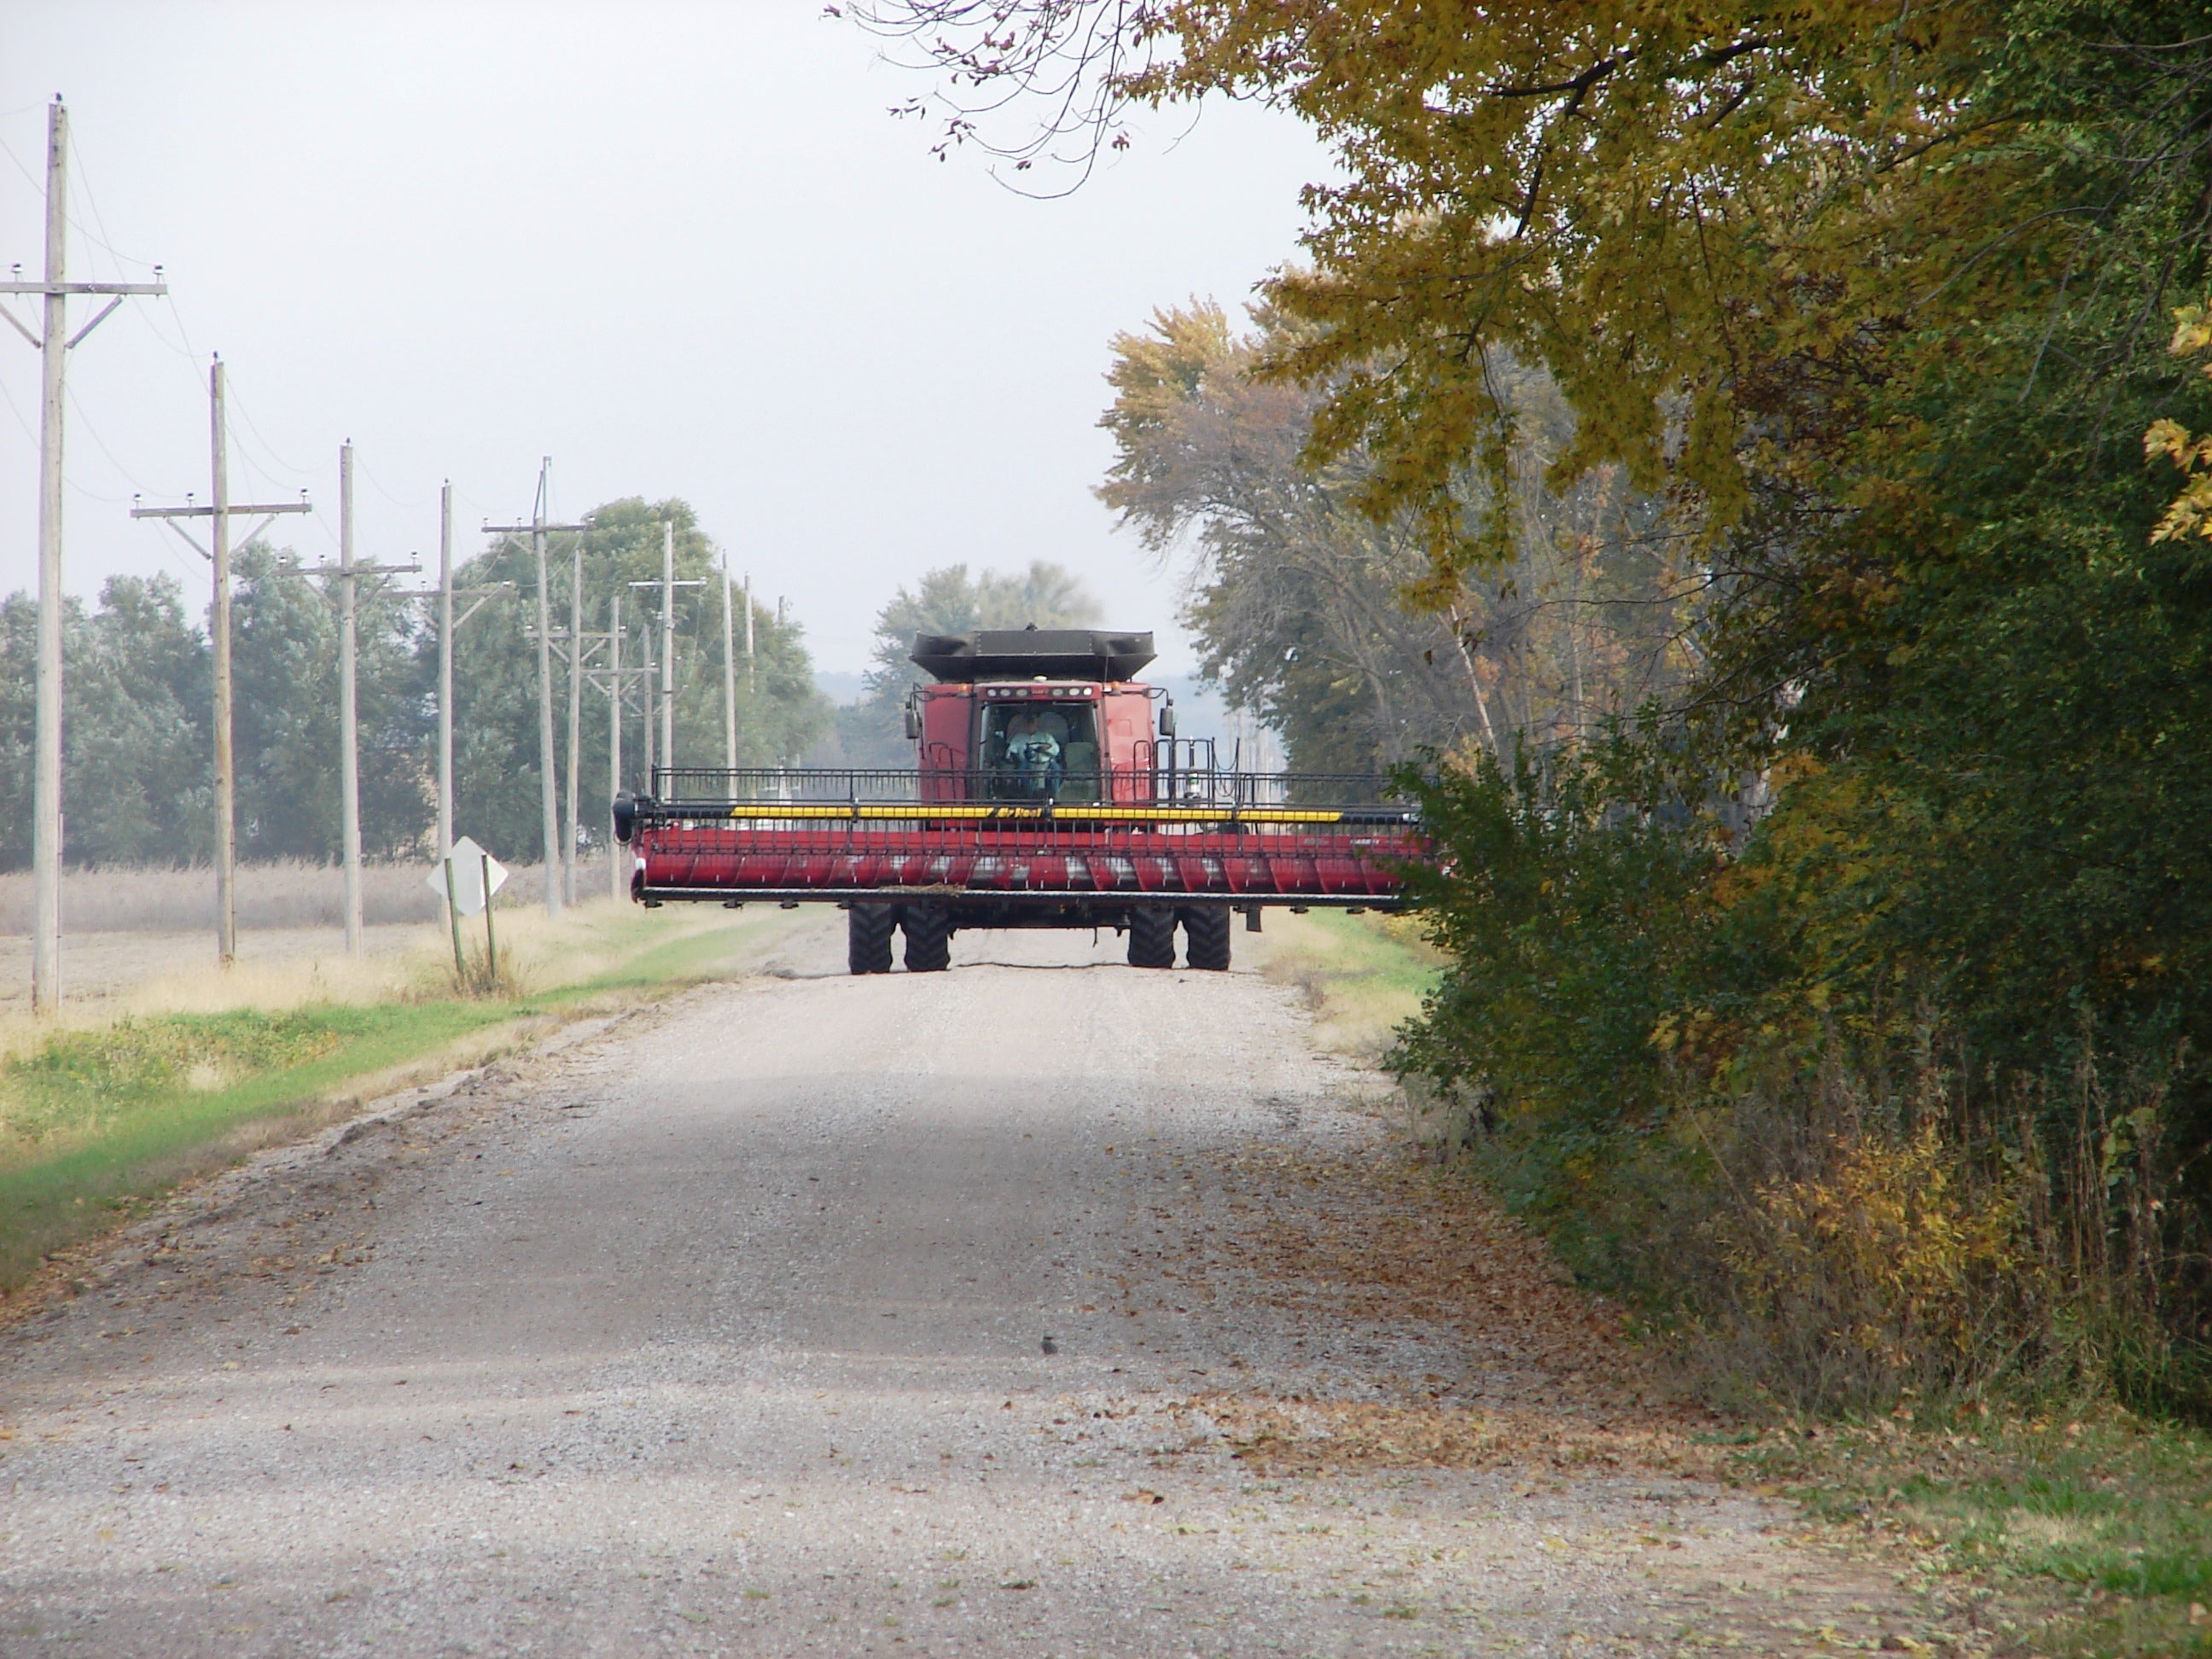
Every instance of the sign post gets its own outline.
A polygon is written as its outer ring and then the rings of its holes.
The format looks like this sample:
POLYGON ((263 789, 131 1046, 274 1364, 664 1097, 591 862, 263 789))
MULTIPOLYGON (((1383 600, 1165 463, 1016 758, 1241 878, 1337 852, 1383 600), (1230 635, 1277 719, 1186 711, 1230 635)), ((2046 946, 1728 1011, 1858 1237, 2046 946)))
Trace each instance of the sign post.
POLYGON ((449 918, 457 983, 465 981, 465 969, 463 956, 459 911, 453 898, 453 860, 449 856, 442 861, 443 876, 443 895, 449 918))
MULTIPOLYGON (((485 895, 483 905, 487 937, 487 987, 496 986, 498 977, 495 931, 490 896, 496 890, 492 878, 493 860, 488 853, 480 852, 482 872, 482 890, 485 895)), ((554 867, 550 860, 546 866, 548 881, 552 880, 554 867)), ((505 872, 503 868, 500 873, 503 878, 505 872)))
POLYGON ((465 979, 466 973, 461 940, 460 917, 483 912, 486 921, 488 981, 497 981, 495 935, 489 902, 507 879, 508 870, 471 838, 465 836, 454 842, 450 853, 427 878, 427 884, 445 900, 448 909, 458 975, 465 979))

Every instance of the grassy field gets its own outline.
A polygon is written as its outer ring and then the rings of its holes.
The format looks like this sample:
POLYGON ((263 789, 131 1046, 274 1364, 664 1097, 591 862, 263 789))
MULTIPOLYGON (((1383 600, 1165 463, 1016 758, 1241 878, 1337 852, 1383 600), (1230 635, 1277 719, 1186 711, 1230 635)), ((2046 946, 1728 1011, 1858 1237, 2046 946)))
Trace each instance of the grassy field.
POLYGON ((775 911, 668 910, 648 915, 601 900, 556 927, 532 912, 501 912, 501 954, 514 969, 509 994, 472 1000, 452 994, 450 949, 441 929, 425 929, 412 948, 327 977, 292 975, 281 988, 251 972, 195 977, 173 1007, 143 995, 135 1011, 84 1026, 15 1030, 0 1074, 0 1295, 21 1287, 51 1255, 112 1228, 185 1178, 223 1167, 255 1149, 307 1133, 420 1075, 473 1062, 562 1018, 620 1006, 643 994, 742 970, 793 929, 794 919, 775 911))
POLYGON ((1257 937, 1240 932, 1234 936, 1236 945, 1270 978, 1300 988, 1313 1011, 1316 1038, 1324 1047, 1362 1059, 1376 1058, 1389 1048, 1395 1028, 1418 1012, 1443 960, 1421 938, 1417 924, 1407 919, 1371 913, 1357 916, 1334 911, 1315 911, 1303 915, 1273 909, 1266 913, 1265 931, 1257 937))

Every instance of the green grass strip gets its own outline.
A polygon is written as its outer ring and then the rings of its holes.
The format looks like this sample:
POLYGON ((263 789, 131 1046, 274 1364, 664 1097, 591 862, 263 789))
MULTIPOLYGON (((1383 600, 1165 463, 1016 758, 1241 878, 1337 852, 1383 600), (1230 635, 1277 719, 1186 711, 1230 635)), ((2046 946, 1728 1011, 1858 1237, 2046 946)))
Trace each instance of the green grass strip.
POLYGON ((1938 1565, 2025 1599, 2029 1624, 2013 1633, 2017 1650, 2080 1659, 2142 1659, 2212 1651, 2212 1435, 2186 1424, 2151 1421, 2109 1407, 2087 1406, 2080 1416, 1942 1419, 1907 1431, 1893 1425, 1823 1425, 1814 1439, 1791 1427, 1767 1431, 1737 1457, 1742 1474, 1762 1484, 1778 1482, 1818 1515, 1858 1527, 1873 1526, 1911 1538, 1929 1565, 1938 1565))
POLYGON ((252 1125, 298 1114, 350 1081, 420 1057, 466 1035, 532 1011, 514 1005, 458 1002, 309 1007, 273 1015, 246 1012, 132 1021, 99 1033, 68 1033, 0 1078, 0 1098, 35 1100, 49 1133, 64 1149, 40 1157, 33 1141, 27 1158, 0 1170, 0 1286, 13 1288, 34 1271, 44 1255, 113 1224, 119 1212, 224 1158, 209 1155, 227 1138, 252 1125), (226 1086, 198 1090, 185 1077, 153 1082, 149 1074, 174 1072, 173 1056, 194 1056, 186 1066, 242 1046, 267 1052, 309 1048, 310 1057, 250 1073, 226 1086), (58 1109, 75 1093, 78 1122, 64 1126, 58 1109))
POLYGON ((308 1115, 352 1082, 416 1061, 469 1036, 513 1021, 571 1011, 597 997, 720 977, 751 953, 766 917, 659 940, 586 981, 508 1000, 411 1000, 131 1018, 99 1029, 61 1031, 0 1070, 0 1291, 14 1290, 52 1253, 99 1233, 185 1178, 234 1161, 288 1119, 308 1115))

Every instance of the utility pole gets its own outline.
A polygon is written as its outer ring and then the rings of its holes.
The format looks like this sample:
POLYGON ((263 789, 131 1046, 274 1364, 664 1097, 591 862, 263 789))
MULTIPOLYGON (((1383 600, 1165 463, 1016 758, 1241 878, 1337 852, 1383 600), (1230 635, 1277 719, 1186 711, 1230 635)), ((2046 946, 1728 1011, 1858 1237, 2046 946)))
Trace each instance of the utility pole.
POLYGON ((568 631, 568 691, 566 797, 566 830, 563 841, 562 866, 565 900, 571 904, 576 902, 575 867, 580 797, 580 735, 585 643, 582 624, 583 596, 582 540, 579 536, 572 546, 571 606, 568 631))
POLYGON ((565 902, 576 903, 575 867, 580 799, 580 730, 584 641, 582 625, 583 578, 582 570, 582 542, 580 536, 572 545, 571 603, 568 629, 567 755, 564 826, 560 870, 565 902))
POLYGON ((744 576, 743 592, 745 623, 745 652, 747 672, 747 688, 749 695, 756 691, 754 616, 749 572, 744 576))
POLYGON ((42 356, 42 378, 39 514, 39 600, 35 663, 33 972, 33 1012, 49 1016, 59 1009, 63 629, 62 544, 65 371, 68 354, 131 295, 166 295, 166 283, 71 283, 66 281, 68 112, 58 95, 49 110, 43 281, 25 283, 17 267, 0 294, 43 296, 43 330, 35 333, 7 307, 0 313, 42 356), (110 296, 108 304, 73 335, 67 329, 67 300, 72 295, 110 296))
POLYGON ((606 635, 580 627, 583 609, 582 540, 580 537, 572 541, 572 574, 570 616, 567 625, 553 629, 553 653, 568 672, 567 763, 562 855, 559 873, 565 904, 577 903, 575 870, 580 824, 580 732, 583 689, 592 653, 606 635))
MULTIPOLYGON (((449 860, 453 842, 453 642, 454 629, 452 573, 452 492, 449 480, 441 483, 440 537, 439 630, 440 647, 439 684, 439 770, 436 854, 441 867, 447 870, 450 894, 452 878, 449 860)), ((457 929, 459 912, 448 902, 457 929)), ((459 969, 459 936, 456 933, 457 973, 459 969)))
POLYGON ((564 851, 562 871, 565 902, 576 903, 575 851, 580 836, 580 734, 583 685, 589 672, 591 653, 608 635, 582 629, 583 603, 582 542, 580 537, 572 543, 572 585, 570 619, 567 627, 555 630, 556 650, 566 665, 568 684, 568 767, 566 781, 564 851))
MULTIPOLYGON (((651 754, 653 670, 649 648, 645 667, 624 668, 622 649, 623 636, 620 590, 611 595, 609 628, 605 635, 588 636, 605 639, 609 645, 605 669, 590 671, 591 678, 609 695, 609 795, 611 802, 623 787, 623 745, 624 717, 629 704, 629 689, 634 681, 642 688, 648 769, 651 754)), ((617 842, 610 844, 610 881, 611 896, 618 901, 626 894, 624 860, 627 855, 617 842)), ((649 646, 651 635, 648 630, 643 635, 649 646)))
POLYGON ((484 527, 486 533, 503 533, 511 538, 527 532, 534 554, 537 597, 541 825, 544 845, 545 903, 549 919, 558 921, 563 914, 562 882, 567 857, 557 846, 560 832, 556 806, 556 762, 551 678, 551 632, 546 558, 546 537, 550 533, 587 531, 589 525, 553 525, 547 522, 550 483, 550 459, 544 457, 532 523, 524 525, 484 527))
MULTIPOLYGON (((609 726, 609 795, 611 804, 621 790, 621 755, 623 695, 622 659, 621 593, 618 588, 611 596, 610 608, 608 689, 610 702, 609 726)), ((624 893, 622 848, 610 838, 609 856, 611 896, 619 903, 624 893)))
MULTIPOLYGON (((646 713, 646 773, 649 787, 653 770, 672 768, 675 706, 674 677, 674 592, 677 588, 704 586, 706 581, 696 578, 678 581, 673 574, 672 524, 664 521, 664 570, 659 580, 634 580, 628 585, 634 588, 660 589, 659 688, 660 737, 657 757, 653 738, 653 679, 648 674, 646 713)), ((653 662, 651 630, 646 630, 647 663, 653 662)))
MULTIPOLYGON (((655 762, 654 729, 657 704, 657 672, 654 665, 653 631, 649 628, 641 628, 643 654, 641 711, 643 769, 647 792, 651 790, 655 762)), ((635 586, 652 586, 648 584, 631 584, 635 586)))
POLYGON ((661 690, 662 693, 661 763, 664 768, 673 769, 674 691, 674 625, 673 602, 675 584, 672 522, 664 520, 661 690))
POLYGON ((361 578, 421 571, 419 562, 404 565, 358 564, 355 559, 354 450, 349 441, 340 448, 340 562, 336 574, 339 635, 342 847, 344 866, 344 926, 347 952, 358 957, 363 950, 357 725, 357 582, 361 578))
POLYGON ((234 767, 229 518, 237 514, 262 514, 264 520, 240 543, 249 546, 276 514, 310 513, 304 489, 298 503, 234 505, 228 499, 223 367, 219 356, 212 362, 210 374, 212 495, 210 506, 131 509, 131 518, 161 520, 210 562, 214 576, 210 626, 212 645, 217 931, 219 965, 228 969, 236 957, 235 884, 235 781, 234 767), (210 520, 210 543, 204 548, 177 523, 179 519, 205 517, 210 520))
POLYGON ((722 611, 723 681, 726 767, 734 773, 738 765, 732 618, 732 590, 726 552, 721 567, 722 611))
POLYGON ((487 586, 458 590, 453 586, 452 543, 452 492, 449 481, 441 487, 439 605, 440 669, 439 712, 440 727, 438 826, 439 859, 449 857, 453 841, 454 798, 453 775, 453 678, 456 632, 493 596, 514 586, 506 580, 487 586), (457 620, 453 613, 453 602, 458 596, 475 600, 457 620))
POLYGON ((340 447, 340 576, 338 581, 341 771, 341 840, 344 871, 343 918, 346 951, 352 957, 362 952, 362 923, 357 720, 356 592, 354 573, 354 454, 349 440, 340 447))

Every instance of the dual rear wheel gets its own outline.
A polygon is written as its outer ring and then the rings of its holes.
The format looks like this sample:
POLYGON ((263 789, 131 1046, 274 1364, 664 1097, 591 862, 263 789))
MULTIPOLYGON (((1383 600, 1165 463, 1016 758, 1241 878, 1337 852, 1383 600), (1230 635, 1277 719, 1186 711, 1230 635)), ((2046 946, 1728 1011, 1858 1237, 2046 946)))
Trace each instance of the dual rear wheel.
POLYGON ((854 975, 890 973, 893 961, 892 939, 895 931, 905 933, 904 964, 909 972, 940 972, 949 968, 952 929, 948 913, 939 907, 924 905, 913 907, 854 903, 848 910, 848 969, 854 975))
MULTIPOLYGON (((948 913, 940 907, 854 903, 848 911, 848 968, 854 975, 889 973, 893 967, 893 934, 904 933, 904 962, 908 972, 938 972, 948 969, 952 927, 948 913)), ((1171 969, 1175 964, 1175 934, 1179 923, 1184 934, 1186 965, 1199 971, 1225 971, 1231 967, 1232 914, 1224 906, 1177 908, 1148 907, 1131 911, 1127 922, 1127 960, 1133 968, 1171 969)))
POLYGON ((893 906, 854 903, 848 910, 848 969, 854 975, 889 973, 892 966, 892 937, 896 921, 893 906))
POLYGON ((1144 908, 1129 912, 1127 931, 1127 962, 1132 967, 1145 969, 1171 969, 1174 965, 1175 912, 1164 908, 1144 908))

